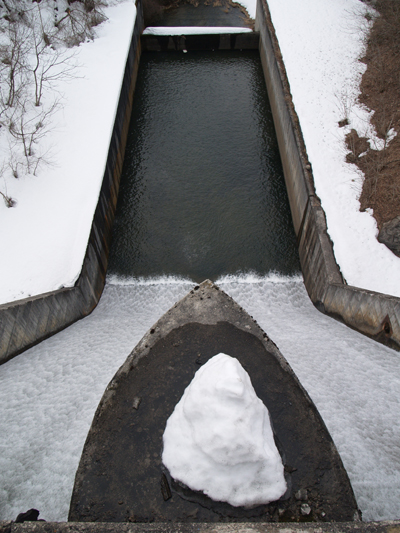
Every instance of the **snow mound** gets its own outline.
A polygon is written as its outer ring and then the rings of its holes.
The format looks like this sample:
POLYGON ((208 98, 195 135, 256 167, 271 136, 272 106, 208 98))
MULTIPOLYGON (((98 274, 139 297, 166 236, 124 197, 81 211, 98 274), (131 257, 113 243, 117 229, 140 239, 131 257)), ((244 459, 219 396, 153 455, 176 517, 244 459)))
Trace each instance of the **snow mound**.
POLYGON ((277 500, 286 492, 286 486, 282 461, 275 444, 268 411, 262 401, 256 395, 249 376, 237 359, 221 353, 209 360, 203 367, 198 370, 167 422, 163 438, 164 446, 162 460, 174 479, 183 483, 195 491, 201 491, 214 500, 227 502, 233 506, 251 507, 277 500))

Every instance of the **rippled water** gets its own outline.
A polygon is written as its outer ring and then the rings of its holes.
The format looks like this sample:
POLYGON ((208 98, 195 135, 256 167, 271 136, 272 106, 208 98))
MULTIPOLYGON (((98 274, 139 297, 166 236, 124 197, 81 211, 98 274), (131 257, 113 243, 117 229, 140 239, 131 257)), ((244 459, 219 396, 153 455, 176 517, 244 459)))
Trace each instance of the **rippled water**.
POLYGON ((226 26, 237 27, 246 26, 244 15, 238 5, 231 4, 227 1, 217 1, 211 2, 207 0, 197 0, 196 4, 188 2, 182 3, 176 8, 166 10, 161 19, 157 21, 157 26, 202 26, 204 27, 217 26, 228 27, 226 26))
POLYGON ((261 275, 273 271, 288 275, 299 272, 299 261, 275 133, 258 51, 249 52, 149 53, 142 55, 115 223, 109 268, 109 273, 136 278, 157 275, 180 275, 198 282, 208 278, 214 280, 222 275, 253 271, 261 275))

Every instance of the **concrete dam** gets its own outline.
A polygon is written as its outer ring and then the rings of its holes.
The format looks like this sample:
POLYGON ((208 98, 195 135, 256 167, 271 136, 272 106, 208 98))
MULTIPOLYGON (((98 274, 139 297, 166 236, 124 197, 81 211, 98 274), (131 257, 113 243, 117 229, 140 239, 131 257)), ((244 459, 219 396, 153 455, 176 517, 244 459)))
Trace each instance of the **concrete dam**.
MULTIPOLYGON (((28 505, 37 507, 46 521, 66 520, 75 473, 92 417, 107 384, 146 331, 179 299, 206 277, 211 278, 255 319, 278 346, 315 403, 329 429, 349 475, 359 505, 366 521, 400 517, 398 404, 400 396, 400 366, 397 352, 345 326, 341 321, 395 348, 398 342, 396 300, 344 286, 330 249, 321 208, 313 191, 312 178, 290 106, 278 122, 276 110, 285 103, 284 80, 273 52, 275 44, 265 5, 260 3, 262 10, 257 22, 256 46, 245 47, 245 37, 209 36, 199 45, 199 38, 144 38, 140 44, 140 16, 128 63, 131 67, 124 84, 118 133, 110 150, 109 181, 103 188, 78 292, 73 289, 49 296, 45 305, 59 309, 59 298, 67 298, 71 305, 43 337, 90 312, 100 300, 91 315, 15 357, 11 357, 39 341, 40 319, 25 331, 18 346, 14 326, 1 369, 1 404, 9 406, 1 419, 2 487, 0 519, 11 520, 28 505), (112 221, 118 189, 113 180, 116 168, 122 170, 121 139, 127 133, 134 85, 133 115, 111 248, 112 221), (206 93, 211 81, 184 81, 182 72, 189 65, 194 77, 198 68, 212 80, 212 94, 206 93), (375 313, 355 313, 354 297, 363 311, 372 303, 375 313), (175 96, 179 105, 168 111, 164 102, 175 96), (225 84, 233 88, 232 96, 221 92, 225 84), (211 126, 214 120, 220 123, 214 138, 211 126), (318 311, 316 307, 342 320, 338 322, 318 311), (159 53, 143 52, 139 63, 141 49, 160 49, 159 53), (224 108, 228 115, 222 120, 218 114, 224 108), (103 291, 110 249, 108 278, 103 291), (168 126, 176 120, 177 128, 172 132, 168 126), (134 248, 130 231, 138 236, 134 248), (264 85, 265 71, 271 72, 264 85), (203 131, 197 139, 192 132, 203 131), (156 122, 165 114, 165 123, 156 122), (266 86, 272 110, 267 103, 266 86)), ((1 309, 3 326, 22 314, 19 304, 1 309)), ((43 303, 37 297, 24 310, 37 314, 43 303)))

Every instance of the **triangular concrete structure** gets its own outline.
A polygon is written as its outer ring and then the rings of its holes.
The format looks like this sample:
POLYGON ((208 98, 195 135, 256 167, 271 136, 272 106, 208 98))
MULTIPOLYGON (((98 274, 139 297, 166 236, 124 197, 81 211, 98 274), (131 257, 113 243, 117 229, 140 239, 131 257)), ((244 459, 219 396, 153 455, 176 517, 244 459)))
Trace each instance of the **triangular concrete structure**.
POLYGON ((334 444, 315 406, 278 349, 252 318, 233 300, 210 281, 205 281, 169 310, 146 334, 126 360, 108 386, 100 403, 90 429, 76 476, 69 516, 70 521, 126 522, 188 522, 351 521, 359 518, 358 509, 348 477, 334 444), (284 463, 289 490, 282 500, 251 509, 236 508, 224 503, 213 502, 203 495, 181 487, 169 478, 161 463, 162 437, 167 420, 199 366, 221 351, 238 359, 249 374, 255 390, 269 410, 279 450, 284 463))

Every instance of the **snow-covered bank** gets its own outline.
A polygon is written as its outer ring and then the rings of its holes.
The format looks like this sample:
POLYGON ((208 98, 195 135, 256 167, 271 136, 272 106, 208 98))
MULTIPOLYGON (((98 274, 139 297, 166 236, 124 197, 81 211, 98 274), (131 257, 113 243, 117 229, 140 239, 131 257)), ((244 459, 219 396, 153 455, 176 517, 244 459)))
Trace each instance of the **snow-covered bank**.
POLYGON ((126 60, 135 19, 136 9, 133 2, 125 2, 105 9, 108 20, 97 29, 98 36, 94 41, 82 44, 77 48, 74 60, 79 66, 71 80, 58 81, 57 90, 62 97, 61 105, 54 115, 50 133, 43 141, 49 149, 53 165, 42 167, 37 176, 27 175, 16 179, 7 174, 0 184, 1 188, 6 184, 8 195, 17 199, 17 207, 7 209, 2 202, 0 208, 0 246, 4 253, 4 259, 0 265, 0 304, 57 289, 63 286, 72 286, 80 273, 104 172, 126 60))
POLYGON ((376 240, 377 231, 376 222, 370 213, 360 213, 358 199, 361 189, 362 178, 355 167, 346 163, 344 137, 352 127, 361 132, 370 131, 368 111, 356 105, 359 83, 365 66, 357 60, 362 56, 366 23, 364 14, 367 7, 358 0, 338 0, 334 2, 315 0, 306 0, 300 3, 295 0, 268 0, 273 23, 275 27, 287 72, 294 103, 299 118, 314 176, 316 190, 326 214, 329 234, 334 244, 335 257, 348 284, 363 288, 400 297, 400 259, 376 240), (347 127, 340 129, 337 122, 348 117, 351 124, 347 127))
MULTIPOLYGON (((39 509, 44 520, 66 520, 76 470, 93 415, 108 382, 142 336, 175 302, 189 291, 193 284, 184 281, 159 279, 129 285, 107 284, 99 305, 91 315, 2 366, 0 374, 0 519, 15 519, 18 513, 32 507, 39 509)), ((233 277, 220 281, 219 285, 253 316, 278 346, 315 402, 337 446, 350 477, 364 520, 394 519, 400 517, 400 360, 397 353, 355 332, 318 312, 310 302, 300 277, 290 279, 273 276, 263 279, 233 277)))

